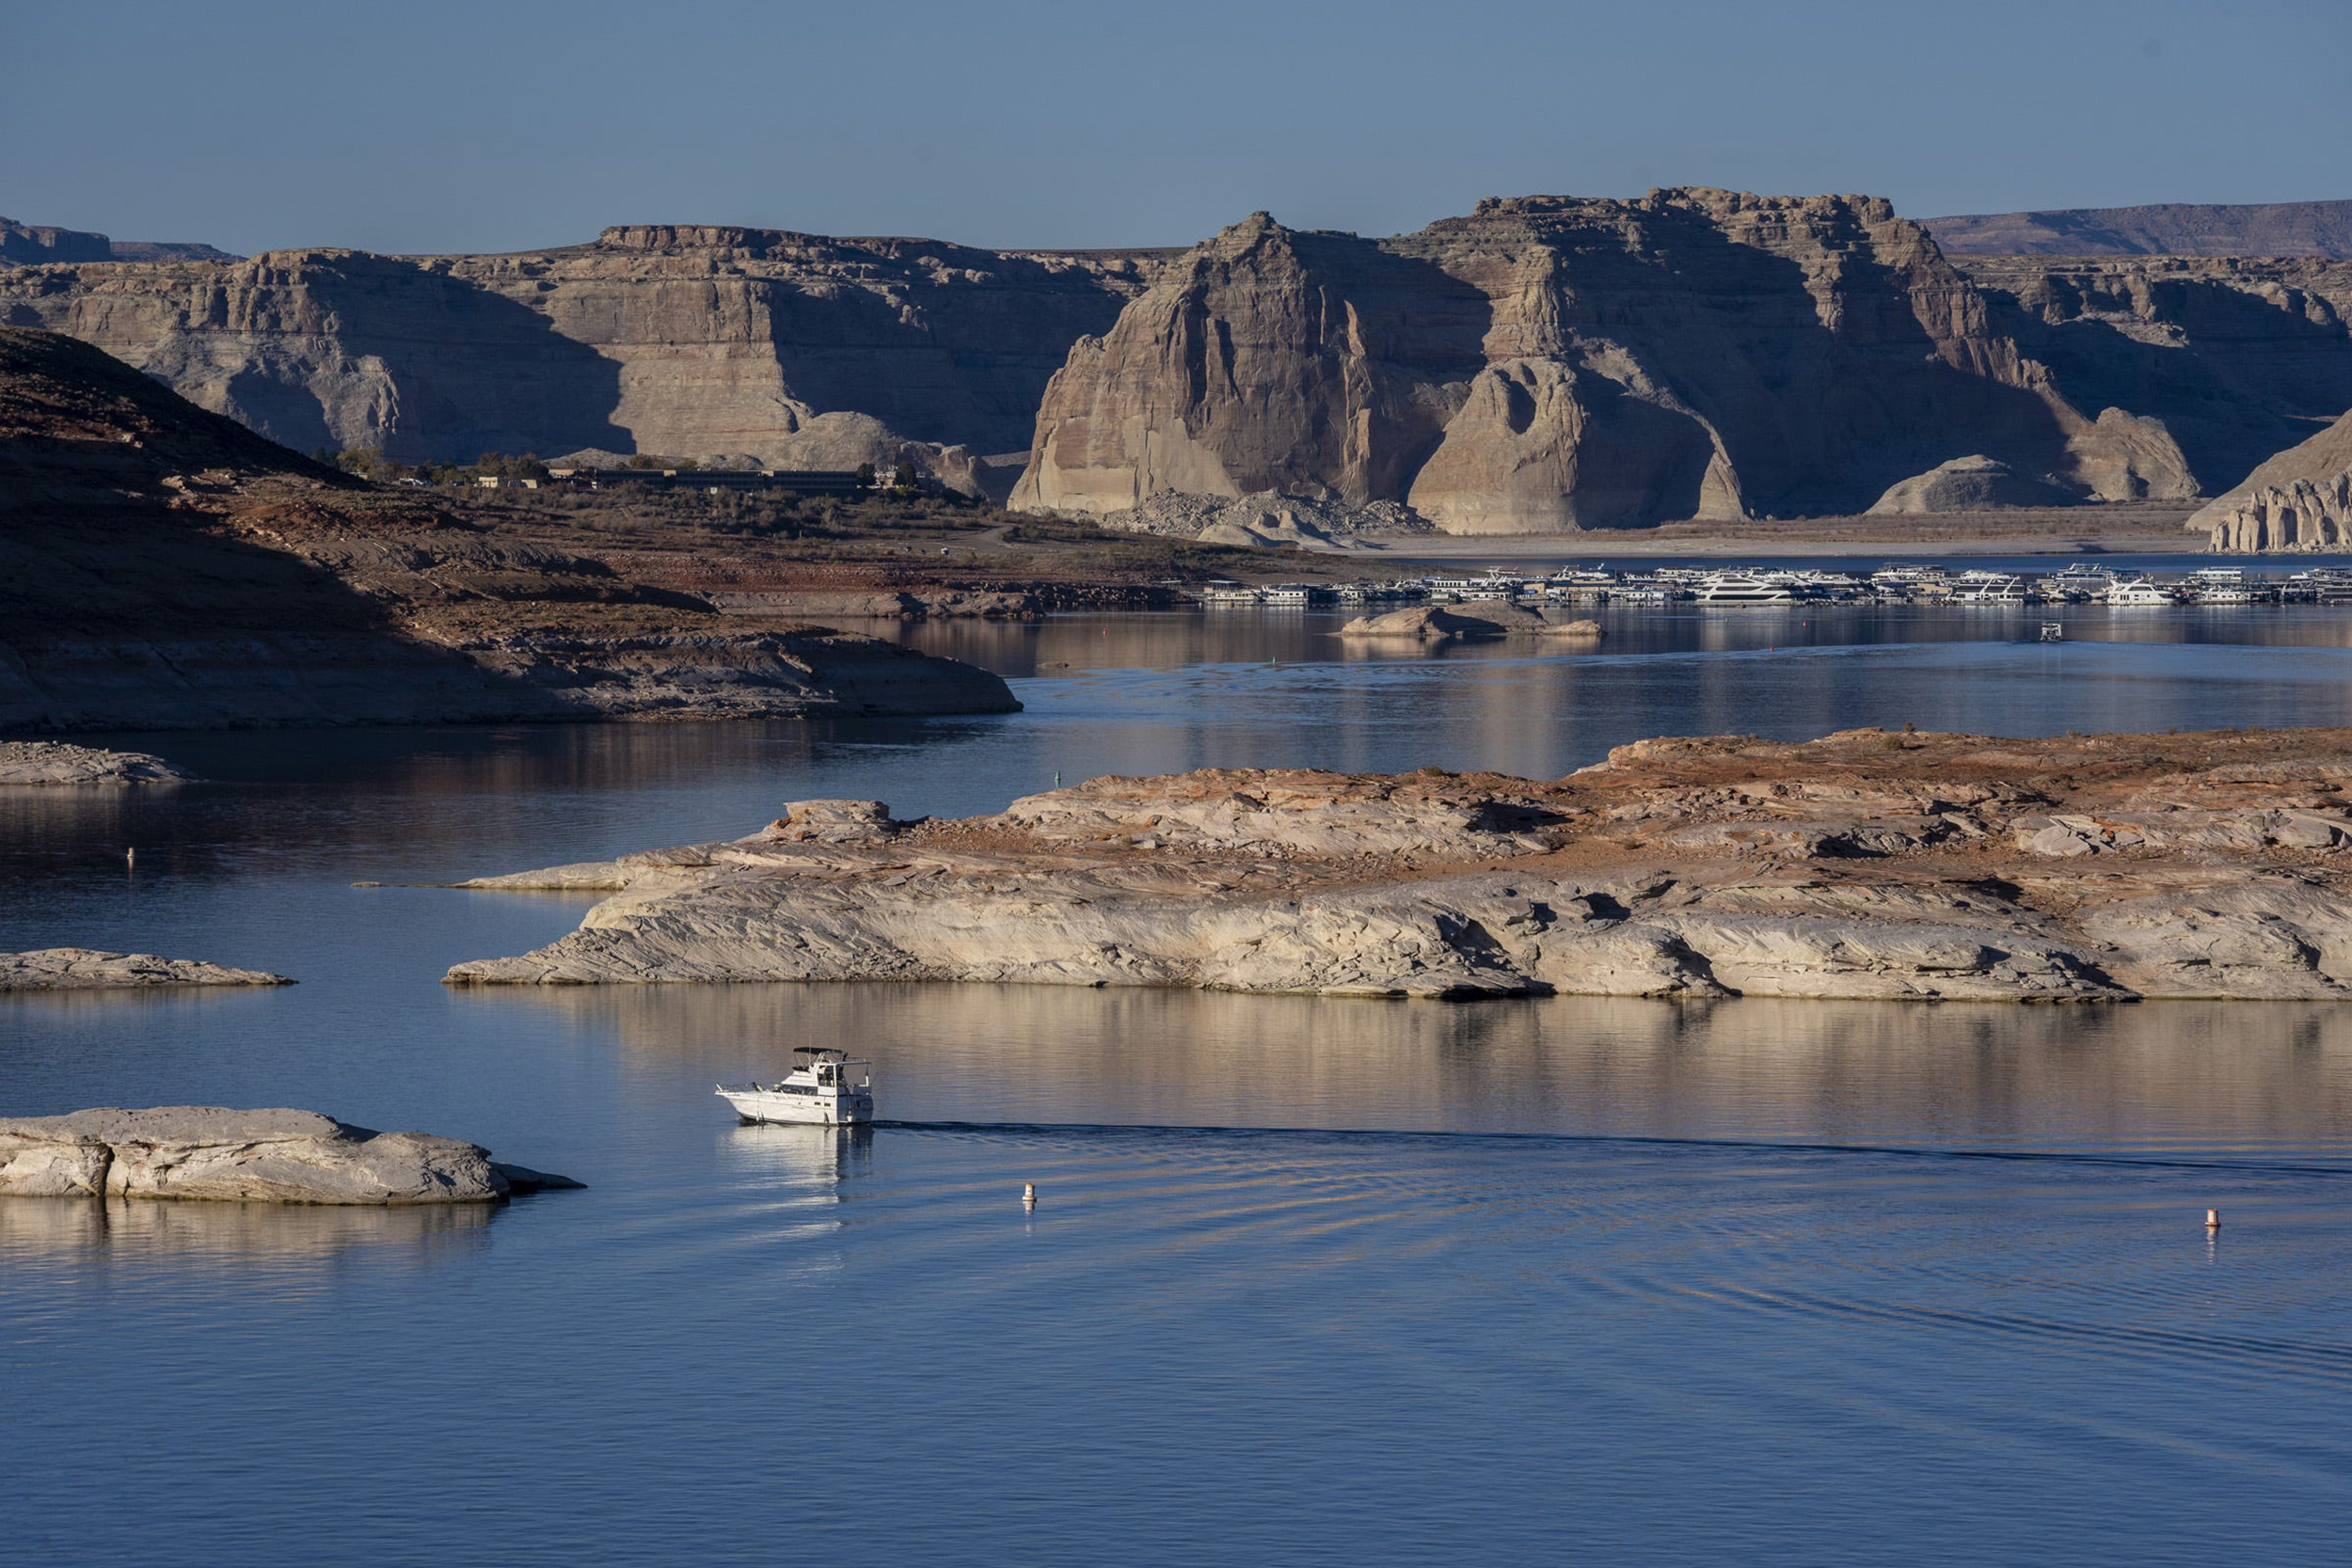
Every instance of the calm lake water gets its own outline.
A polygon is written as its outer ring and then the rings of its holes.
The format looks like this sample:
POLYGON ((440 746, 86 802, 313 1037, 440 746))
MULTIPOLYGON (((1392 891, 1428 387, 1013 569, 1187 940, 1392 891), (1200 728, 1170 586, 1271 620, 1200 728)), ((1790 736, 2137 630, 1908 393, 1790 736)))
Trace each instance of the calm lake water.
POLYGON ((2352 1008, 2254 1004, 2086 1008, 1570 1000, 1469 1006, 986 987, 760 987, 450 992, 436 982, 452 961, 532 947, 576 924, 586 899, 397 887, 752 831, 792 798, 875 796, 903 813, 978 811, 1089 773, 1259 764, 1561 773, 1642 735, 1730 730, 1796 736, 1872 721, 1998 733, 2352 721, 2352 611, 2066 610, 2067 643, 2028 643, 2041 611, 1616 614, 1603 652, 1358 657, 1315 615, 1140 616, 905 632, 1017 678, 1024 714, 892 724, 635 726, 135 736, 217 782, 167 792, 18 791, 0 800, 0 949, 73 942, 277 968, 303 984, 254 994, 16 999, 0 1006, 0 1110, 38 1114, 104 1102, 285 1103, 465 1136, 592 1185, 463 1213, 0 1203, 0 1334, 13 1463, 3 1518, 24 1561, 448 1562, 1424 1562, 1429 1560, 2339 1562, 2351 1493, 2352 1008), (855 1135, 734 1125, 711 1082, 774 1069, 803 1040, 876 1054, 886 1125, 855 1135))

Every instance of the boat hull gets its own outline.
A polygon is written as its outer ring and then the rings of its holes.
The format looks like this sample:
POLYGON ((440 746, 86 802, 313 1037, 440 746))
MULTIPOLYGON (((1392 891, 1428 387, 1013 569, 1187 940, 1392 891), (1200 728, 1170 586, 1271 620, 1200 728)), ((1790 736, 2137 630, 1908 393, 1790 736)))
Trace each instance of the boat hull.
POLYGON ((866 1123, 874 1119, 871 1095, 850 1094, 838 1096, 801 1095, 757 1090, 722 1090, 717 1091, 746 1123, 762 1123, 840 1126, 866 1123))

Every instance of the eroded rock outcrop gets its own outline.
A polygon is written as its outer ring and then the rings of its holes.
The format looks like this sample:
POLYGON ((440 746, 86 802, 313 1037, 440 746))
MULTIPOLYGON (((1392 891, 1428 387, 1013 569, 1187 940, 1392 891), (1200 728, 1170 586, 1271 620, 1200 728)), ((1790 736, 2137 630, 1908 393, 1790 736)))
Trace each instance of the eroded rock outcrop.
POLYGON ((1958 454, 1983 452, 2031 474, 2056 473, 2073 499, 2194 494, 2185 465, 2153 423, 2104 421, 2077 406, 1989 320, 1985 301, 1918 228, 1871 198, 1762 198, 1715 190, 1661 190, 1638 202, 1548 197, 1483 201, 1474 214, 1390 240, 1290 230, 1258 213, 1167 266, 1104 336, 1081 340, 1046 391, 1016 506, 1098 513, 1124 510, 1163 490, 1228 497, 1266 489, 1349 501, 1401 500, 1453 532, 1532 532, 1810 510, 1857 512, 1895 483, 1958 454))
POLYGON ((294 984, 291 978, 266 972, 229 967, 203 961, 74 947, 62 947, 0 954, 0 992, 150 989, 182 987, 274 987, 294 984))
POLYGON ((2034 742, 1862 731, 1795 745, 1735 737, 1643 742, 1555 784, 1427 772, 1392 778, 1292 771, 1203 772, 1159 779, 1105 779, 1017 801, 1001 816, 949 822, 896 822, 876 803, 802 803, 770 831, 739 840, 487 879, 477 886, 611 890, 576 932, 533 954, 457 965, 452 984, 952 978, 1452 997, 1549 992, 2074 1001, 2165 996, 2341 998, 2352 990, 2352 730, 2250 735, 2099 736, 2034 742))
POLYGON ((419 1132, 377 1132, 303 1110, 172 1106, 141 1109, 98 1108, 53 1117, 0 1119, 0 1196, 205 1200, 378 1206, 490 1202, 521 1191, 580 1186, 567 1179, 494 1162, 479 1145, 419 1132))

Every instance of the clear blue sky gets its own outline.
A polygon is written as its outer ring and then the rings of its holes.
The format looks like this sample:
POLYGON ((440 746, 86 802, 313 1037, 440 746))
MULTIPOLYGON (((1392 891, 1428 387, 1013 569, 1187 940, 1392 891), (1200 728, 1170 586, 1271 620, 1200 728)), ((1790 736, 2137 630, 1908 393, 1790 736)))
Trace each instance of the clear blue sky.
POLYGON ((2352 0, 2063 0, 1913 3, 1483 0, 1420 6, 1375 0, 1202 0, 1197 4, 673 0, 667 4, 286 0, 0 0, 0 214, 135 238, 204 240, 239 251, 313 243, 409 252, 514 249, 581 240, 615 221, 720 221, 842 233, 917 233, 988 245, 1182 245, 1259 207, 1295 226, 1401 232, 1502 194, 1631 195, 1661 183, 1885 194, 1910 215, 2061 206, 2352 198, 2352 0))

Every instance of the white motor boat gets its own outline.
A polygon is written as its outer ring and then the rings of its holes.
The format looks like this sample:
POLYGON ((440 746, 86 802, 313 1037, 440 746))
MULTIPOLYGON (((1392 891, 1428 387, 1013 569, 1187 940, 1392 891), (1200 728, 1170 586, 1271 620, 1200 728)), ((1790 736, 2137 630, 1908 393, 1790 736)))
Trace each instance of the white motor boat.
POLYGON ((870 1077, 861 1076, 855 1084, 850 1083, 849 1069, 872 1065, 867 1061, 850 1059, 844 1052, 833 1048, 795 1047, 794 1055, 808 1059, 784 1078, 769 1085, 717 1085, 714 1093, 729 1101, 744 1122, 789 1123, 837 1126, 869 1122, 874 1118, 870 1077))

